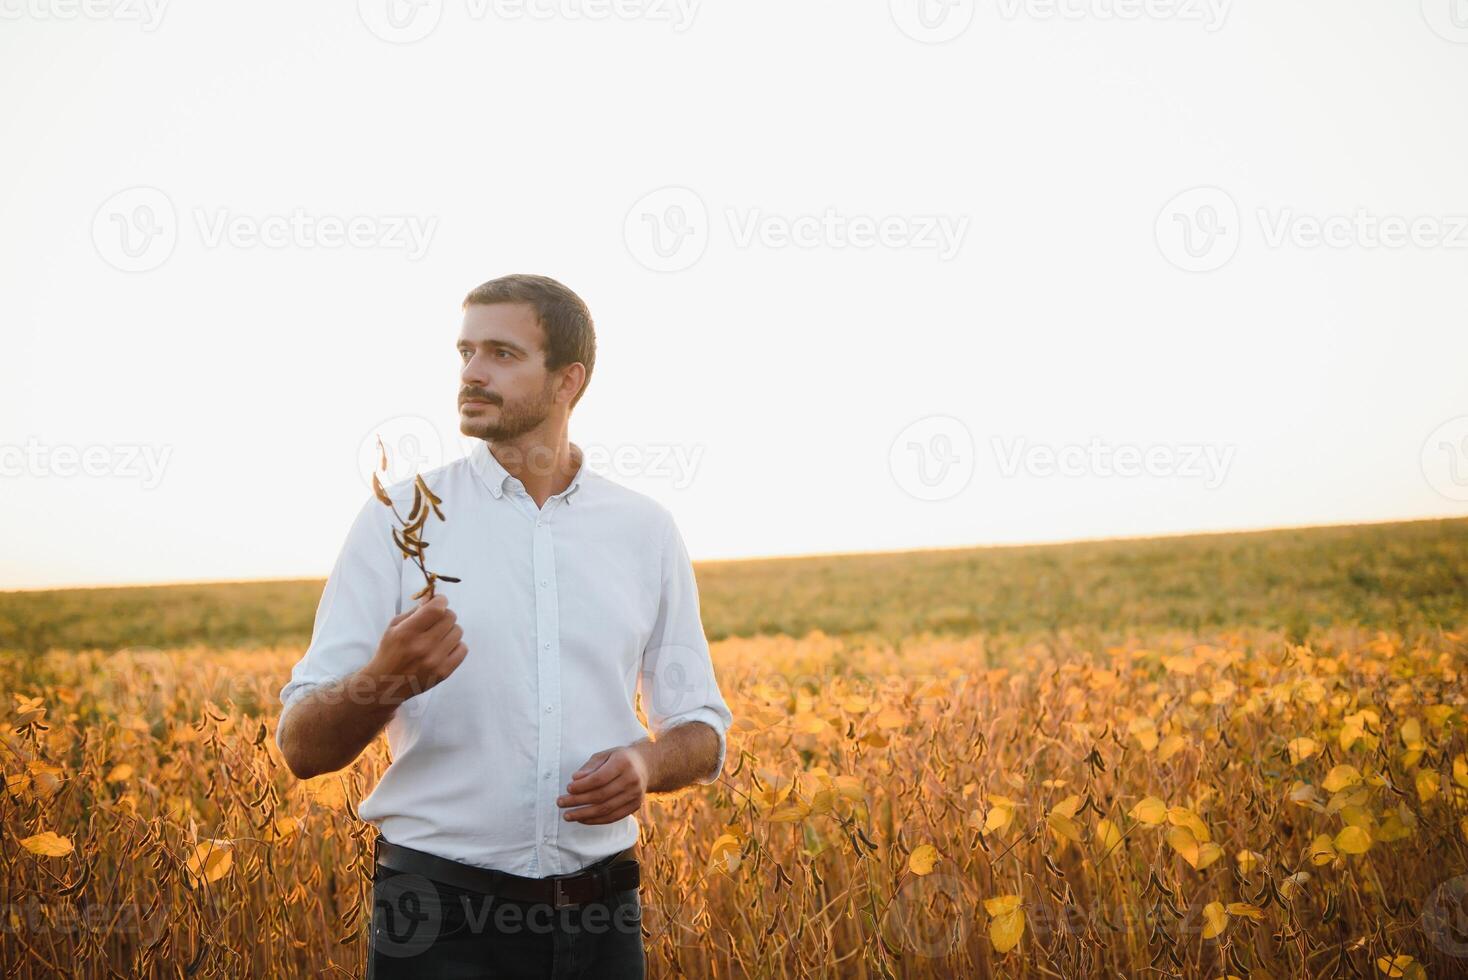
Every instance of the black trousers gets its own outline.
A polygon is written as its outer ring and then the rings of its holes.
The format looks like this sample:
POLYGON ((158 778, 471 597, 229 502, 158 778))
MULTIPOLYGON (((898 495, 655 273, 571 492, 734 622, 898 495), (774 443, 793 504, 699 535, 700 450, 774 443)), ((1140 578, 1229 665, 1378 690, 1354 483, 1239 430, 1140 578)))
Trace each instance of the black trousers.
POLYGON ((558 909, 549 904, 510 900, 378 866, 373 877, 373 914, 367 980, 391 980, 395 978, 509 978, 529 980, 644 980, 645 952, 641 927, 641 900, 637 887, 608 895, 599 901, 558 909))

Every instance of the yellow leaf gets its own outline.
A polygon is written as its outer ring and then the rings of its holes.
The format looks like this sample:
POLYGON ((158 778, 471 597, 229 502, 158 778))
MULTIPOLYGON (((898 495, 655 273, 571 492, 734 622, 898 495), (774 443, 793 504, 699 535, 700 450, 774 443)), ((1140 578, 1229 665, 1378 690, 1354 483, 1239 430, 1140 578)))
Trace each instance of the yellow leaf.
POLYGON ((1079 827, 1071 817, 1053 811, 1047 818, 1047 825, 1058 837, 1078 843, 1082 842, 1082 835, 1079 827))
POLYGON ((1159 742, 1158 733, 1154 723, 1150 718, 1140 717, 1133 720, 1129 726, 1129 731, 1137 740, 1143 751, 1149 752, 1157 748, 1159 742))
POLYGON ((63 856, 73 851, 73 844, 70 838, 60 836, 52 831, 46 831, 21 839, 20 844, 29 852, 44 856, 63 856))
POLYGON ((1202 870, 1218 860, 1223 856, 1223 850, 1217 843, 1207 842, 1199 846, 1197 862, 1195 866, 1198 870, 1202 870))
POLYGON ((1279 888, 1280 895, 1287 900, 1291 900, 1302 891, 1311 879, 1311 875, 1307 872, 1301 871, 1288 876, 1281 881, 1279 888))
POLYGON ((206 840, 197 845, 187 860, 185 866, 186 880, 190 888, 197 888, 203 883, 216 881, 228 874, 233 864, 232 842, 228 840, 206 840))
POLYGON ((1206 826, 1198 815, 1187 807, 1170 807, 1166 814, 1170 823, 1187 829, 1198 842, 1203 843, 1211 840, 1211 836, 1206 826))
POLYGON ((292 816, 282 816, 272 821, 265 829, 265 835, 268 840, 279 843, 293 835, 299 827, 299 820, 292 816))
POLYGON ((1166 761, 1183 749, 1188 744, 1182 736, 1174 734, 1166 736, 1161 742, 1158 751, 1159 761, 1166 761))
POLYGON ((732 873, 739 866, 742 843, 739 838, 732 834, 724 833, 713 842, 709 862, 711 866, 715 866, 726 873, 732 873))
POLYGON ((1301 737, 1292 740, 1287 744, 1292 763, 1296 764, 1315 755, 1319 748, 1319 744, 1315 739, 1307 737, 1301 737))
POLYGON ((1261 862, 1261 856, 1255 852, 1247 849, 1240 849, 1236 855, 1236 860, 1240 871, 1245 874, 1249 874, 1258 869, 1261 862))
POLYGON ((1226 930, 1228 923, 1228 918, 1224 904, 1215 901, 1207 904, 1203 911, 1204 923, 1202 935, 1205 939, 1216 938, 1226 930))
POLYGON ((106 777, 105 781, 109 783, 120 782, 125 781, 131 777, 134 771, 133 766, 123 763, 115 766, 106 777))
POLYGON ((771 811, 767 816, 768 821, 776 823, 795 822, 802 820, 810 814, 810 808, 806 805, 797 801, 780 806, 771 811))
POLYGON ((1354 785, 1360 782, 1362 778, 1360 772, 1354 765, 1342 764, 1333 768, 1327 776, 1322 785, 1326 791, 1333 793, 1354 785))
POLYGON ((1440 774, 1435 771, 1421 770, 1416 773, 1415 779, 1416 787, 1420 800, 1425 803, 1431 800, 1438 794, 1440 785, 1440 774))
POLYGON ((1232 902, 1225 907, 1229 916, 1246 917, 1259 922, 1264 918, 1264 913, 1260 908, 1252 904, 1240 902, 1232 902))
POLYGON ((1024 912, 1018 895, 1009 895, 985 900, 985 907, 991 918, 989 929, 991 942, 996 952, 1004 953, 1014 948, 1021 940, 1025 926, 1024 912))
POLYGON ((907 717, 893 707, 886 707, 877 715, 876 722, 879 729, 896 729, 904 727, 907 723, 907 717))
POLYGON ((936 847, 930 844, 923 844, 913 850, 909 856, 908 869, 914 874, 921 876, 931 873, 939 857, 936 847))
POLYGON ((1315 837, 1311 846, 1309 856, 1312 863, 1317 866, 1327 864, 1334 860, 1337 856, 1334 844, 1329 835, 1322 834, 1315 837))
POLYGON ((1080 796, 1076 795, 1070 795, 1052 808, 1051 813, 1060 815, 1066 817, 1074 818, 1082 802, 1080 796))
POLYGON ((1166 840, 1184 859, 1190 866, 1197 867, 1199 856, 1199 844, 1190 831, 1181 826, 1171 826, 1166 833, 1166 840))
POLYGON ((1166 804, 1155 796, 1148 796, 1137 803, 1129 813, 1132 817, 1149 826, 1158 826, 1166 821, 1168 812, 1166 804))
POLYGON ((996 917, 1018 909, 1021 903, 1021 898, 1017 895, 1006 895, 984 900, 985 910, 992 917, 996 917))
POLYGON ((1372 838, 1366 830, 1359 826, 1352 825, 1345 828, 1337 835, 1334 841, 1334 847, 1343 853, 1355 855, 1365 853, 1372 846, 1372 838))
POLYGON ((1426 980, 1426 973, 1421 964, 1416 963, 1415 958, 1405 954, 1398 954, 1392 957, 1382 956, 1376 962, 1377 968, 1385 976, 1391 978, 1411 978, 1411 980, 1426 980))
POLYGON ((1102 855, 1108 854, 1120 845, 1122 840, 1122 835, 1116 824, 1108 819, 1102 819, 1097 822, 1096 828, 1095 839, 1102 855))

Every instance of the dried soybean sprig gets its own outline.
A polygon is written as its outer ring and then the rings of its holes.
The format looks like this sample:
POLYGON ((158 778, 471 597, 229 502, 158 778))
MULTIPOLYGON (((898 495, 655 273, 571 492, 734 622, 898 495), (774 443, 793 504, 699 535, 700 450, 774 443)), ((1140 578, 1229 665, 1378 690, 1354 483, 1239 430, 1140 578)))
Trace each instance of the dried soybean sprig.
MULTIPOLYGON (((411 558, 418 566, 426 581, 426 585, 411 597, 416 600, 425 596, 430 599, 435 596, 435 583, 439 580, 458 584, 460 578, 428 571, 424 562, 424 550, 430 545, 420 537, 430 510, 445 524, 446 519, 440 507, 441 499, 434 494, 420 475, 414 476, 414 497, 408 518, 404 520, 398 513, 392 500, 383 487, 376 471, 372 477, 373 491, 377 499, 388 506, 402 528, 391 528, 393 540, 405 558, 411 558)), ((385 473, 388 466, 386 451, 379 434, 377 441, 379 452, 379 469, 385 473)))

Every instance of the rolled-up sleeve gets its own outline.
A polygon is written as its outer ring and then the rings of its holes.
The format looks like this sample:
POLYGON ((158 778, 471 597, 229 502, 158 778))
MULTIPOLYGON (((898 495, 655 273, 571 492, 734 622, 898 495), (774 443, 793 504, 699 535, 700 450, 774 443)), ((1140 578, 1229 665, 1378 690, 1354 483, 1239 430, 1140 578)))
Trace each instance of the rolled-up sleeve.
POLYGON ((657 616, 643 656, 640 676, 643 708, 656 736, 681 723, 703 721, 719 736, 718 762, 711 771, 695 780, 703 785, 715 782, 723 770, 727 748, 727 731, 733 719, 716 680, 702 621, 696 581, 684 541, 670 514, 664 512, 664 528, 661 552, 661 585, 657 616))
POLYGON ((282 709, 276 730, 277 745, 285 712, 311 690, 352 674, 370 661, 390 620, 399 612, 402 561, 391 539, 386 506, 374 497, 369 497, 357 514, 329 576, 317 608, 310 643, 279 694, 282 709))

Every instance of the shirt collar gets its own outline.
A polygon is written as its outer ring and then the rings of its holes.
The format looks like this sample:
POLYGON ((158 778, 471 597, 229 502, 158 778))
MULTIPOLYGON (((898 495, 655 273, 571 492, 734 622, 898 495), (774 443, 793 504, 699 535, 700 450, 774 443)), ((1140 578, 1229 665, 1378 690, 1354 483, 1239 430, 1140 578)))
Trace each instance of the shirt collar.
MULTIPOLYGON (((471 463, 493 496, 497 499, 504 495, 506 482, 514 478, 501 464, 490 450, 488 442, 477 438, 470 454, 471 463)), ((570 444, 575 454, 580 457, 581 463, 567 488, 559 494, 552 496, 565 498, 568 504, 572 495, 578 490, 587 471, 584 452, 574 442, 570 444)))

